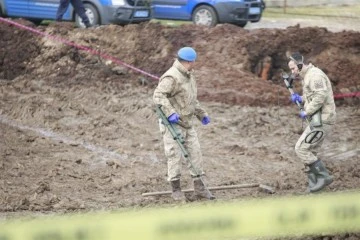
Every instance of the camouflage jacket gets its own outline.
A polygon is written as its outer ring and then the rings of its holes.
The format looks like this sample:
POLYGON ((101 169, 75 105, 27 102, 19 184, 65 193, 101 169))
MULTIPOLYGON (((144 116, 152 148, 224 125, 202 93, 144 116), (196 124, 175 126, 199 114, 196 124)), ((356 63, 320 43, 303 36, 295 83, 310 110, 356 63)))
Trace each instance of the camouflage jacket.
POLYGON ((336 120, 336 110, 335 105, 331 83, 329 79, 324 72, 320 69, 310 64, 303 68, 300 74, 303 80, 303 94, 304 108, 307 114, 311 116, 321 108, 322 113, 321 115, 323 123, 328 124, 334 124, 336 120))
POLYGON ((159 83, 155 90, 153 95, 153 99, 154 103, 162 106, 163 113, 168 117, 174 113, 178 113, 180 116, 180 120, 179 125, 183 127, 188 128, 193 125, 193 116, 196 116, 200 120, 207 115, 206 111, 202 108, 197 98, 197 89, 196 82, 193 71, 189 71, 176 59, 172 67, 161 76, 159 83))

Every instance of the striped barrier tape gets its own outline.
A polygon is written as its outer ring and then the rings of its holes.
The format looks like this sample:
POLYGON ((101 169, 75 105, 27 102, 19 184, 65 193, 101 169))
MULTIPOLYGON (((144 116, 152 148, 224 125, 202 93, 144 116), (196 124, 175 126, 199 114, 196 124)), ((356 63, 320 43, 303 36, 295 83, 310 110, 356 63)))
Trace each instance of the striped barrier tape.
POLYGON ((212 202, 189 204, 164 208, 140 209, 133 211, 106 213, 95 213, 79 215, 55 216, 42 217, 29 220, 17 219, 0 224, 0 240, 7 240, 138 240, 178 240, 189 239, 210 240, 233 239, 257 237, 282 237, 327 234, 335 234, 360 231, 360 192, 348 192, 347 193, 319 194, 291 197, 279 197, 231 202, 212 202))

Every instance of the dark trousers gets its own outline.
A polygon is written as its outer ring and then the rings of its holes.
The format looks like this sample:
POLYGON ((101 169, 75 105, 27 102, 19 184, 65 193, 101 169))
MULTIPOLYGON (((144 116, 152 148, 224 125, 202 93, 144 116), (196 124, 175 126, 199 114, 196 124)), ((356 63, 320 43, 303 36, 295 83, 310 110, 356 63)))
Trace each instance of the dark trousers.
POLYGON ((89 24, 89 20, 85 12, 85 9, 83 4, 81 0, 60 0, 60 4, 56 15, 56 21, 61 21, 63 16, 67 10, 70 3, 71 3, 74 8, 75 11, 80 17, 84 23, 85 24, 89 24))

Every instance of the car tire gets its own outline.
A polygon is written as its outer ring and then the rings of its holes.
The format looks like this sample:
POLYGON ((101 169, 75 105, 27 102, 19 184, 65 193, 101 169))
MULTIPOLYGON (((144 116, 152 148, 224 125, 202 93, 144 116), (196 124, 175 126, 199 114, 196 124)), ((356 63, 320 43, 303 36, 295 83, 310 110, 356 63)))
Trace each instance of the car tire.
POLYGON ((194 11, 192 15, 192 20, 194 24, 199 25, 203 25, 211 27, 216 25, 218 23, 218 19, 217 14, 213 8, 209 6, 205 5, 204 5, 197 7, 194 11))
MULTIPOLYGON (((94 26, 98 25, 100 24, 100 20, 98 12, 96 8, 91 4, 89 4, 85 3, 84 6, 86 13, 89 19, 91 25, 94 26)), ((85 24, 82 21, 82 20, 78 14, 76 14, 75 17, 76 26, 81 28, 85 28, 85 24)))
POLYGON ((248 21, 241 21, 243 22, 238 22, 234 24, 236 25, 243 28, 246 26, 247 22, 248 21))
POLYGON ((44 20, 40 19, 28 19, 28 20, 37 26, 39 26, 42 22, 44 20))

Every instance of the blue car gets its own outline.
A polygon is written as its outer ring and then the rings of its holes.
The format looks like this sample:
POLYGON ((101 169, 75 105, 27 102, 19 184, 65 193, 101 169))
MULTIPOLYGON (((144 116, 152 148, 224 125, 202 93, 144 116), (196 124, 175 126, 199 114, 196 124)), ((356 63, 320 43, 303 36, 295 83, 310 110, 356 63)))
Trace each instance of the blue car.
MULTIPOLYGON (((148 0, 86 0, 83 1, 86 12, 92 25, 100 25, 113 23, 116 24, 121 24, 136 23, 151 20, 151 7, 148 0)), ((57 11, 59 4, 59 0, 0 0, 0 15, 5 17, 22 18, 29 19, 35 23, 39 23, 43 20, 47 19, 51 20, 55 20, 57 11)), ((85 27, 81 19, 74 11, 71 5, 70 5, 62 20, 75 21, 78 27, 85 27)))
POLYGON ((184 20, 192 20, 194 23, 199 25, 214 26, 219 23, 229 23, 244 27, 249 22, 257 22, 261 20, 262 13, 265 8, 265 2, 262 0, 152 0, 153 10, 153 17, 157 19, 184 20))

